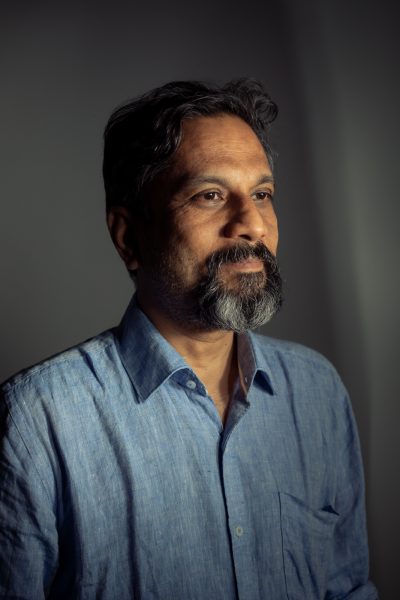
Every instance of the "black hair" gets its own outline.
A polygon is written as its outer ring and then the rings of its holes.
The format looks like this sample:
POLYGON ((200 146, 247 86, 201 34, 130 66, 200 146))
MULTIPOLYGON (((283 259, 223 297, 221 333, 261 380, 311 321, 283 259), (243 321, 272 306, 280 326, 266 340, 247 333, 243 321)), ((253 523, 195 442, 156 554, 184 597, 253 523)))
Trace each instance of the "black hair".
POLYGON ((273 157, 267 136, 269 126, 276 117, 278 111, 277 106, 266 92, 260 82, 248 78, 234 80, 221 87, 212 86, 196 81, 179 81, 168 83, 128 102, 113 112, 106 126, 104 136, 104 150, 103 173, 106 195, 106 205, 107 211, 114 205, 123 205, 142 212, 145 202, 145 194, 147 187, 168 165, 169 160, 179 145, 182 133, 182 123, 184 119, 226 113, 240 117, 251 127, 260 140, 272 169, 273 165, 273 157))

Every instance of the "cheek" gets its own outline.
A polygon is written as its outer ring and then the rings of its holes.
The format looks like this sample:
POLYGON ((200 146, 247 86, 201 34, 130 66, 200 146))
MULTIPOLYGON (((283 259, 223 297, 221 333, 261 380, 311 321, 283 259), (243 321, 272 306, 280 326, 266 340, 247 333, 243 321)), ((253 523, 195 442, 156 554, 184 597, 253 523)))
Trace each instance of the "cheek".
POLYGON ((181 213, 174 223, 173 232, 171 236, 169 246, 171 255, 176 257, 183 270, 194 278, 202 275, 207 272, 206 262, 211 253, 220 249, 223 242, 223 237, 220 232, 222 226, 221 217, 215 215, 212 217, 204 211, 187 210, 181 213))
POLYGON ((192 233, 186 234, 175 238, 174 245, 170 247, 170 261, 174 261, 175 267, 175 271, 180 274, 186 283, 192 284, 196 282, 207 273, 206 261, 208 257, 215 248, 209 246, 203 236, 198 230, 194 229, 192 233))
POLYGON ((182 276, 186 279, 193 269, 193 265, 196 263, 195 246, 192 239, 179 231, 175 230, 164 246, 161 258, 162 262, 167 262, 170 267, 177 275, 182 276))
POLYGON ((185 222, 180 224, 175 231, 176 243, 180 245, 187 253, 200 258, 205 256, 214 249, 213 244, 215 245, 218 238, 218 227, 215 219, 211 223, 209 219, 205 220, 195 219, 185 219, 185 222))
POLYGON ((271 245, 271 251, 275 256, 278 248, 279 236, 278 228, 276 227, 272 236, 271 245))
POLYGON ((278 244, 279 236, 278 223, 277 218, 275 212, 271 212, 271 213, 267 219, 266 223, 267 235, 267 245, 270 251, 275 255, 276 255, 278 244))

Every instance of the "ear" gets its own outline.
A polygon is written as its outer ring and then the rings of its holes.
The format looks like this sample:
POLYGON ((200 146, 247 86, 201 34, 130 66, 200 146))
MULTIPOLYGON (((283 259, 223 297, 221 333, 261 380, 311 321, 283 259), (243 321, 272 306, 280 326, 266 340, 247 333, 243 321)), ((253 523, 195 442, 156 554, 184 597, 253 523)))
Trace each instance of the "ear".
POLYGON ((135 238, 133 224, 134 220, 131 213, 126 207, 120 206, 115 206, 110 209, 107 215, 107 223, 110 234, 114 244, 120 256, 129 270, 136 270, 139 265, 139 259, 136 239, 135 238))

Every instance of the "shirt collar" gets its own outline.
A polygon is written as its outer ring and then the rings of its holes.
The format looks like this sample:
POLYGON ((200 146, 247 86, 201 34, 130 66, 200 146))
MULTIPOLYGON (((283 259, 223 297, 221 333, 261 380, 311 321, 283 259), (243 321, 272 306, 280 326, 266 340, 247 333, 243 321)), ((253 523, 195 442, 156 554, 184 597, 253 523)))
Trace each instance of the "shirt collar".
POLYGON ((138 395, 140 401, 144 401, 173 374, 183 370, 191 370, 183 358, 167 341, 159 332, 139 307, 136 300, 136 295, 134 295, 117 330, 117 341, 122 362, 138 395))
MULTIPOLYGON (((178 383, 185 385, 189 378, 196 382, 199 392, 206 393, 204 386, 197 377, 181 355, 175 350, 150 321, 137 304, 136 295, 134 295, 117 330, 117 341, 122 362, 138 395, 139 401, 144 401, 170 377, 174 376, 178 383)), ((247 392, 256 380, 272 395, 273 391, 273 381, 272 374, 263 354, 258 346, 257 336, 246 332, 238 336, 238 350, 239 362, 244 384, 247 392)))
POLYGON ((243 383, 246 388, 247 393, 255 381, 263 386, 270 395, 274 395, 274 388, 273 375, 270 367, 260 347, 260 343, 257 336, 251 332, 246 332, 238 335, 238 359, 242 376, 243 383))

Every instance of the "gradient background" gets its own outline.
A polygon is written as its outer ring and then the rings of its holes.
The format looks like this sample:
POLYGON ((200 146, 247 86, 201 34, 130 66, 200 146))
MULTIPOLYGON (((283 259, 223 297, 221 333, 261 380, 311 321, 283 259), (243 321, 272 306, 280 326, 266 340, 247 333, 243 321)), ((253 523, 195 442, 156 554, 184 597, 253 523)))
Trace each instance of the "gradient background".
POLYGON ((263 80, 281 110, 272 135, 279 157, 277 163, 277 207, 281 230, 280 257, 286 281, 286 303, 281 314, 264 331, 270 335, 299 341, 319 350, 335 363, 351 394, 361 436, 366 471, 372 576, 384 600, 398 599, 400 486, 399 427, 398 275, 399 171, 399 111, 400 107, 398 10, 394 4, 371 1, 318 0, 261 2, 250 0, 240 4, 207 0, 195 6, 184 2, 111 2, 3 2, 0 17, 1 126, 0 163, 1 358, 0 380, 16 371, 117 323, 129 300, 132 286, 109 240, 104 221, 104 197, 101 178, 102 130, 112 109, 126 99, 172 79, 205 79, 221 83, 236 76, 252 76, 263 80))

